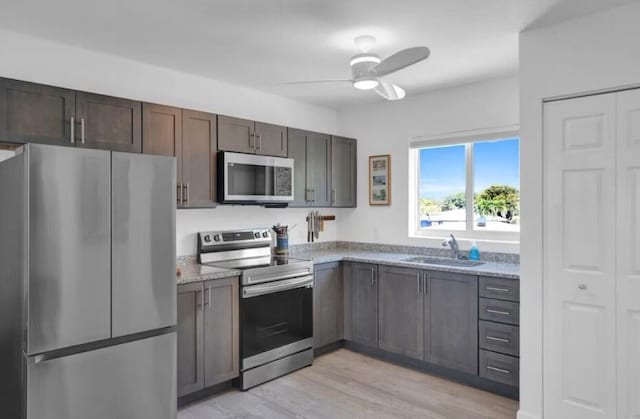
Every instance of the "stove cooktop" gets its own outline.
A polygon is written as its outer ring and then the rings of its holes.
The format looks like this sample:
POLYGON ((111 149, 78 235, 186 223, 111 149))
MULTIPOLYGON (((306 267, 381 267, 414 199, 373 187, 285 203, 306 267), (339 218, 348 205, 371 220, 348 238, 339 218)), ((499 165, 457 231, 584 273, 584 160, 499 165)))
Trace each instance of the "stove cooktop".
POLYGON ((286 256, 264 256, 262 257, 244 258, 214 262, 204 263, 206 265, 229 269, 245 270, 257 268, 274 267, 293 264, 296 263, 308 262, 307 259, 298 258, 286 256))

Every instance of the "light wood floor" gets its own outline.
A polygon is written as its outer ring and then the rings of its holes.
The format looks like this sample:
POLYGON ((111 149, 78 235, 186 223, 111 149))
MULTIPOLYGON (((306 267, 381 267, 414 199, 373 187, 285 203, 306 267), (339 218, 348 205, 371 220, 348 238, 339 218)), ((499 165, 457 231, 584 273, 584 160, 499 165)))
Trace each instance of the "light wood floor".
POLYGON ((179 410, 178 419, 251 418, 275 419, 286 418, 332 419, 343 418, 353 419, 360 418, 486 418, 490 419, 515 418, 519 403, 509 399, 355 353, 344 348, 315 359, 313 365, 245 392, 230 390, 179 410))

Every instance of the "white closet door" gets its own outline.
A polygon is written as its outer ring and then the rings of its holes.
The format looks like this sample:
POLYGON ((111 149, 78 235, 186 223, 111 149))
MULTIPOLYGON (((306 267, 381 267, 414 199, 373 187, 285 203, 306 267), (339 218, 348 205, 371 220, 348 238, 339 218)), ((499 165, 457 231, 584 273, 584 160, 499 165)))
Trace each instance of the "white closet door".
POLYGON ((616 152, 616 94, 608 94, 548 103, 544 105, 544 246, 545 250, 544 315, 544 400, 546 419, 616 419, 616 316, 615 308, 616 152))
POLYGON ((640 418, 640 90, 618 93, 618 218, 618 257, 617 261, 618 291, 617 311, 618 335, 618 410, 620 418, 629 419, 640 418))

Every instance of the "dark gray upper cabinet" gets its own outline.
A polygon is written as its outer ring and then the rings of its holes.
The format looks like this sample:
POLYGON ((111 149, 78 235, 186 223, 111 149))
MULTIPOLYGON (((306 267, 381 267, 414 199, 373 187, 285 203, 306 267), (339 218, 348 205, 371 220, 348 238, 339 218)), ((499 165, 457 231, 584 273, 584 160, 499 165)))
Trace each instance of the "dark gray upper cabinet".
POLYGON ((351 319, 351 337, 354 342, 369 346, 374 348, 378 346, 378 282, 377 265, 362 263, 353 263, 351 266, 351 319))
POLYGON ((422 271, 415 269, 396 267, 381 265, 379 269, 379 286, 378 290, 379 302, 378 316, 379 320, 379 348, 391 352, 417 359, 423 359, 424 331, 424 305, 422 271))
POLYGON ((216 115, 197 111, 182 110, 182 152, 180 157, 182 170, 182 180, 178 183, 184 190, 182 194, 181 207, 186 208, 197 208, 214 207, 216 203, 216 182, 217 124, 216 115))
POLYGON ((343 283, 342 266, 340 262, 322 264, 316 265, 314 271, 313 312, 314 326, 314 347, 319 348, 340 341, 343 337, 343 283))
POLYGON ((288 204, 292 207, 300 206, 331 207, 331 140, 329 135, 294 129, 288 129, 288 149, 289 157, 294 159, 294 201, 288 204))
POLYGON ((287 157, 288 153, 287 146, 287 129, 286 127, 259 122, 255 122, 256 148, 256 154, 284 157, 287 157))
POLYGON ((218 148, 223 151, 257 154, 283 157, 287 157, 287 128, 281 126, 220 115, 218 122, 218 148))
POLYGON ((424 306, 425 316, 425 360, 435 364, 471 374, 478 375, 478 280, 476 276, 443 272, 430 272, 427 275, 426 301, 424 306))
POLYGON ((207 387, 230 380, 239 375, 239 278, 235 277, 199 283, 178 285, 178 310, 177 345, 178 361, 177 365, 178 387, 178 397, 184 396, 207 387))
POLYGON ((204 284, 204 378, 206 388, 234 378, 239 375, 239 281, 238 277, 209 281, 204 284))
POLYGON ((332 172, 331 181, 332 207, 356 207, 357 175, 356 171, 357 163, 357 144, 356 140, 336 136, 331 137, 331 168, 332 172))
POLYGON ((141 102, 107 96, 78 92, 76 97, 75 132, 75 142, 77 146, 82 147, 104 149, 116 151, 141 153, 142 120, 141 116, 142 108, 141 102))
POLYGON ((4 141, 23 143, 31 142, 45 144, 74 146, 71 133, 74 122, 76 96, 75 91, 8 79, 0 79, 0 138, 4 141))
MULTIPOLYGON (((148 154, 171 156, 177 157, 181 155, 182 149, 182 109, 157 104, 143 103, 143 136, 142 147, 143 153, 148 154)), ((181 183, 180 174, 182 171, 178 161, 178 183, 181 183)))
POLYGON ((178 286, 177 306, 178 310, 177 317, 177 375, 178 379, 177 388, 179 397, 199 390, 204 388, 204 349, 203 308, 202 304, 203 292, 202 283, 192 283, 178 286))

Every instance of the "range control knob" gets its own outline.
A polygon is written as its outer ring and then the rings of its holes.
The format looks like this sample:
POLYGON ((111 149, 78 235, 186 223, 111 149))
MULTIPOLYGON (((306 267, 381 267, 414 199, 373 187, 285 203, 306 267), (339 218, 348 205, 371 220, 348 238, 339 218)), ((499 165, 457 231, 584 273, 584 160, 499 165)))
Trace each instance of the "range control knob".
POLYGON ((255 238, 258 239, 260 238, 260 234, 259 232, 255 232, 254 235, 255 238))
POLYGON ((221 240, 221 238, 219 234, 215 234, 217 235, 214 235, 213 240, 217 242, 221 240))
POLYGON ((205 235, 203 238, 204 242, 206 243, 210 243, 211 241, 211 236, 209 235, 205 235))
POLYGON ((262 237, 267 238, 269 235, 268 231, 264 231, 262 234, 262 237))

